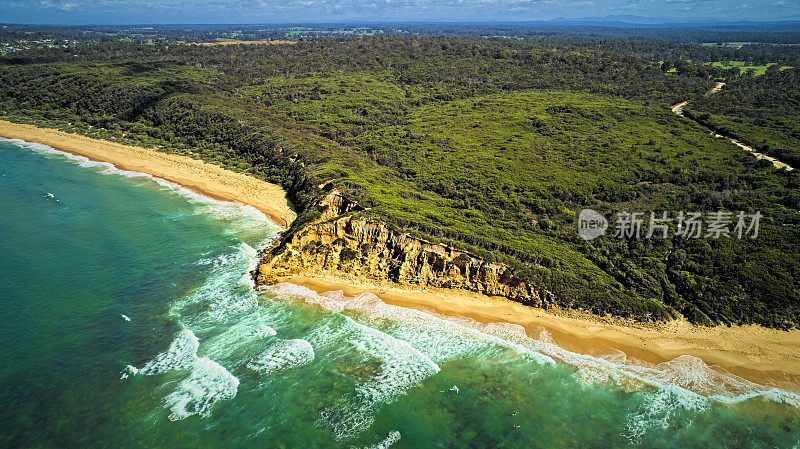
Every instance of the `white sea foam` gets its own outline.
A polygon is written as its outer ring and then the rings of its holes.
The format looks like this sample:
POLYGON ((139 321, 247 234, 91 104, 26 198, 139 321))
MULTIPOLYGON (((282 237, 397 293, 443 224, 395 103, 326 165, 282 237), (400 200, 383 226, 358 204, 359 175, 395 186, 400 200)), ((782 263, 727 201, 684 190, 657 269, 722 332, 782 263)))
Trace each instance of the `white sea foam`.
MULTIPOLYGON (((554 363, 552 359, 537 352, 532 351, 518 344, 475 328, 471 320, 456 318, 448 319, 422 311, 386 304, 373 294, 367 293, 348 298, 340 291, 327 292, 320 295, 307 288, 289 283, 282 283, 264 289, 273 294, 300 299, 308 303, 317 305, 334 312, 352 314, 359 320, 373 327, 380 327, 399 339, 405 341, 438 363, 457 357, 480 356, 508 356, 513 349, 515 356, 546 364, 554 363)), ((505 327, 496 327, 497 332, 521 332, 510 324, 505 327)))
MULTIPOLYGON (((632 391, 647 387, 668 388, 679 388, 687 392, 722 402, 738 402, 757 396, 794 406, 800 406, 800 397, 797 393, 757 384, 732 374, 713 369, 698 357, 686 355, 658 364, 649 364, 636 359, 629 359, 622 353, 599 357, 575 353, 558 346, 547 336, 543 339, 533 339, 526 336, 519 336, 518 343, 576 368, 578 376, 586 383, 609 382, 632 391)), ((496 333, 495 325, 473 324, 489 333, 496 333)))
POLYGON ((182 329, 173 341, 167 351, 159 354, 137 371, 144 375, 151 375, 173 370, 189 369, 194 365, 197 360, 197 351, 199 347, 199 340, 190 329, 182 329))
POLYGON ((404 341, 395 338, 378 330, 353 321, 351 325, 356 329, 358 334, 355 344, 359 350, 373 357, 379 358, 382 363, 378 372, 357 386, 356 390, 359 396, 372 403, 389 403, 426 378, 440 371, 439 366, 426 355, 404 341))
POLYGON ((250 271, 255 268, 257 261, 257 251, 245 243, 241 243, 234 251, 216 258, 218 262, 212 266, 212 271, 204 283, 187 296, 174 302, 170 309, 170 313, 176 317, 183 317, 185 310, 192 310, 189 317, 192 321, 219 322, 245 311, 254 309, 257 305, 257 296, 253 289, 253 281, 250 275, 250 271))
POLYGON ((401 434, 397 431, 393 431, 388 434, 386 438, 377 444, 364 447, 363 449, 387 449, 395 443, 401 439, 401 434))
MULTIPOLYGON (((545 332, 536 339, 528 337, 523 326, 506 323, 483 324, 463 317, 449 318, 386 304, 373 295, 366 294, 350 298, 339 292, 328 292, 322 295, 296 285, 280 284, 266 290, 275 294, 297 298, 335 312, 351 315, 358 320, 387 331, 395 337, 408 343, 438 363, 456 357, 508 359, 510 351, 519 354, 516 360, 534 362, 538 365, 556 360, 574 367, 578 378, 587 383, 611 383, 643 395, 645 403, 641 408, 631 412, 627 419, 623 435, 633 442, 639 441, 648 431, 666 428, 674 421, 676 414, 683 410, 700 413, 707 409, 710 399, 700 394, 719 393, 742 387, 737 377, 714 371, 697 358, 685 356, 660 365, 648 365, 629 359, 622 353, 599 357, 573 353, 555 345, 550 335, 545 332)), ((369 400, 331 409, 327 417, 338 434, 346 436, 362 431, 370 424, 374 408, 369 400), (346 413, 347 407, 356 408, 352 413, 346 413)), ((391 385, 388 381, 380 385, 391 385)), ((326 335, 334 334, 327 330, 326 335)))
MULTIPOLYGON (((177 320, 205 335, 202 346, 205 357, 198 357, 199 340, 189 328, 180 331, 166 352, 157 355, 138 370, 138 374, 150 375, 173 371, 186 371, 186 377, 163 399, 171 420, 179 420, 194 415, 207 416, 218 401, 235 398, 240 381, 222 365, 241 366, 252 359, 253 351, 267 339, 274 337, 277 333, 265 320, 270 317, 257 307, 257 298, 248 272, 255 266, 257 254, 255 249, 244 242, 225 254, 210 259, 210 270, 205 282, 184 297, 176 300, 170 308, 170 314, 177 320)), ((298 352, 296 362, 300 361, 305 354, 298 352)))
MULTIPOLYGON (((244 242, 231 252, 201 261, 198 265, 209 265, 211 271, 205 282, 190 294, 174 303, 170 310, 176 319, 210 336, 202 345, 207 357, 198 357, 199 340, 189 328, 180 331, 167 351, 157 355, 140 368, 128 365, 120 376, 124 379, 132 375, 155 375, 171 371, 186 372, 186 377, 164 400, 170 411, 169 419, 176 420, 197 414, 202 416, 207 415, 218 401, 233 398, 236 394, 239 382, 222 364, 212 358, 228 363, 247 352, 246 341, 254 344, 276 335, 276 331, 262 320, 256 308, 257 301, 249 271, 255 268, 257 261, 256 249, 244 242)), ((57 150, 46 145, 14 139, 2 139, 37 152, 66 159, 82 167, 93 169, 103 174, 145 179, 159 187, 179 195, 193 204, 192 213, 208 215, 224 222, 224 231, 240 240, 259 241, 258 246, 264 245, 277 234, 279 227, 273 223, 260 211, 253 207, 239 203, 213 199, 172 182, 148 174, 120 169, 110 163, 93 161, 85 157, 57 150)))
POLYGON ((427 356, 406 342, 395 338, 378 330, 359 323, 345 316, 339 316, 339 319, 329 321, 326 325, 317 328, 306 337, 316 346, 327 347, 326 355, 329 362, 339 357, 344 357, 356 369, 349 375, 355 378, 356 384, 354 394, 343 398, 333 407, 323 412, 322 419, 329 427, 337 439, 350 438, 365 430, 372 424, 377 407, 383 404, 391 403, 424 380, 440 371, 439 366, 427 356))
POLYGON ((128 365, 127 369, 131 374, 154 375, 176 370, 186 370, 190 373, 178 386, 175 391, 166 396, 164 400, 166 406, 171 412, 169 416, 170 420, 180 420, 196 414, 206 417, 217 402, 235 397, 239 384, 239 380, 218 363, 206 357, 198 357, 199 340, 190 329, 183 329, 175 338, 167 351, 159 354, 152 360, 139 369, 128 365))
POLYGON ((370 293, 347 298, 340 290, 319 295, 307 288, 291 284, 279 284, 265 290, 273 294, 297 298, 335 312, 352 314, 358 320, 385 330, 400 339, 406 341, 439 363, 452 357, 487 356, 497 355, 499 347, 517 351, 525 359, 540 363, 556 360, 575 368, 576 375, 585 383, 611 383, 632 391, 650 387, 674 387, 718 401, 727 402, 738 402, 757 396, 796 407, 800 406, 800 394, 757 384, 732 374, 714 370, 697 357, 685 355, 657 365, 645 363, 635 359, 629 359, 622 353, 599 357, 571 352, 555 344, 549 334, 544 332, 537 338, 528 337, 523 326, 506 323, 480 323, 464 317, 448 317, 386 304, 370 293))
POLYGON ((314 349, 308 341, 301 339, 286 340, 279 341, 271 345, 263 352, 254 358, 246 367, 266 374, 270 374, 289 369, 305 365, 313 361, 315 357, 314 349))
POLYGON ((267 325, 260 325, 256 331, 253 334, 254 337, 262 338, 265 337, 273 336, 277 335, 277 332, 271 327, 267 325))
POLYGON ((164 399, 171 412, 168 418, 173 421, 183 419, 196 414, 203 416, 207 416, 215 404, 221 400, 230 399, 236 396, 239 380, 218 363, 205 357, 196 361, 189 377, 182 381, 176 390, 164 399))
MULTIPOLYGON (((0 141, 5 141, 44 154, 60 156, 82 167, 95 169, 105 175, 117 175, 132 178, 146 178, 160 186, 182 196, 198 206, 194 213, 214 216, 216 218, 228 221, 231 225, 224 231, 232 235, 250 234, 258 236, 274 236, 280 228, 277 224, 273 223, 265 214, 252 206, 233 201, 218 200, 201 194, 173 182, 145 173, 121 169, 110 163, 94 161, 86 157, 58 150, 44 144, 16 139, 0 138, 0 141)), ((266 240, 260 244, 267 244, 266 240)))
POLYGON ((336 403, 322 412, 319 423, 330 429, 335 438, 340 439, 352 437, 365 430, 372 424, 376 410, 380 405, 390 403, 426 379, 440 371, 439 366, 429 357, 407 342, 356 321, 345 315, 333 314, 310 332, 305 338, 315 350, 325 352, 326 362, 335 365, 340 362, 345 375, 352 379, 355 384, 353 393, 342 398, 336 403))
POLYGON ((272 327, 273 323, 284 324, 286 318, 258 306, 258 297, 253 288, 253 281, 249 273, 257 265, 257 251, 246 243, 241 243, 224 254, 209 259, 211 263, 205 281, 187 295, 174 301, 170 308, 170 315, 195 330, 209 336, 203 343, 204 353, 215 360, 224 360, 232 366, 239 366, 248 363, 252 358, 255 351, 264 349, 263 339, 274 337, 278 332, 272 327))
POLYGON ((224 253, 212 258, 204 258, 199 260, 194 264, 199 265, 205 265, 209 266, 214 269, 218 269, 224 267, 229 266, 238 260, 238 256, 237 251, 232 253, 224 253))
POLYGON ((675 415, 683 411, 690 411, 695 414, 705 412, 709 406, 708 399, 685 389, 673 386, 661 386, 654 393, 648 394, 645 400, 636 411, 628 415, 623 434, 633 444, 639 444, 643 436, 652 430, 666 430, 673 424, 675 415))

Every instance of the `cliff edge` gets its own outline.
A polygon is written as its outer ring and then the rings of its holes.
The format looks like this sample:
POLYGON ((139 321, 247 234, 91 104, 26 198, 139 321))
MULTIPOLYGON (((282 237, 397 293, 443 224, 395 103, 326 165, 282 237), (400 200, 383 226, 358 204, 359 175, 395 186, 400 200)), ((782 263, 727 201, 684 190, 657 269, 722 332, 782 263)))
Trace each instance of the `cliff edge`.
POLYGON ((353 213, 364 209, 334 190, 327 194, 318 204, 322 212, 320 217, 298 229, 290 230, 271 248, 265 251, 257 268, 253 273, 257 285, 271 285, 281 277, 305 272, 357 277, 377 283, 390 282, 413 288, 425 288, 430 287, 467 290, 491 296, 502 296, 531 306, 546 307, 554 302, 551 292, 539 290, 519 279, 508 266, 483 260, 471 254, 442 244, 435 243, 392 229, 380 220, 353 213))

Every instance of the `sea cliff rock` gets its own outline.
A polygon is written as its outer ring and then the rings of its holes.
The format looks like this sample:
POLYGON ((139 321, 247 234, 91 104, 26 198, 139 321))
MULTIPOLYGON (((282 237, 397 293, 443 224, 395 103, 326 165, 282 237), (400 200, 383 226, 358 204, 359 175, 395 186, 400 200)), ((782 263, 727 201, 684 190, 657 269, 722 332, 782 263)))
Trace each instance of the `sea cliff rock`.
POLYGON ((430 242, 393 229, 375 218, 342 214, 360 209, 357 205, 333 190, 319 203, 326 209, 318 219, 291 234, 287 234, 277 245, 264 254, 254 274, 257 285, 268 285, 276 282, 278 278, 304 271, 357 277, 383 283, 387 281, 406 286, 421 288, 431 287, 467 290, 493 296, 501 296, 535 306, 546 306, 554 302, 551 293, 537 290, 527 283, 518 279, 510 268, 503 264, 487 262, 469 253, 440 244, 430 242))

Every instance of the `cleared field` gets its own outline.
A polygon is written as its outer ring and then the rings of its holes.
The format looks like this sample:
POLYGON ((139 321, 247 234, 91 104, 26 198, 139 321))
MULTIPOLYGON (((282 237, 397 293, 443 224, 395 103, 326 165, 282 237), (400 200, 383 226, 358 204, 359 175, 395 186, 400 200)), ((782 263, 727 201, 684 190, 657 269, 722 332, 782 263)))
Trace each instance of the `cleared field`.
POLYGON ((700 46, 715 47, 732 47, 739 48, 745 45, 751 44, 753 42, 708 42, 706 43, 701 43, 700 46))
POLYGON ((286 40, 260 40, 256 41, 234 40, 224 40, 220 41, 211 42, 195 43, 190 43, 190 45, 216 46, 219 45, 236 45, 240 44, 251 45, 267 45, 290 44, 294 44, 298 41, 286 40))
MULTIPOLYGON (((754 75, 758 76, 763 75, 770 66, 775 65, 775 63, 771 63, 764 65, 748 65, 743 61, 717 61, 709 63, 710 65, 724 69, 739 68, 740 73, 744 73, 751 69, 754 70, 754 75)), ((791 66, 780 66, 780 71, 785 70, 791 68, 791 66)))

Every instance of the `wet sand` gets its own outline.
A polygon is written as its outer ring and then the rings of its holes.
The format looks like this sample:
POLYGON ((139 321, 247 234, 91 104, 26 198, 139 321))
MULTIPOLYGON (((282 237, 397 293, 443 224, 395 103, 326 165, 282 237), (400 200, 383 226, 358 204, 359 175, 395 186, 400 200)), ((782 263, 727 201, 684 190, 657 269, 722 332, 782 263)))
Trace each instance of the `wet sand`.
POLYGON ((463 316, 483 323, 506 322, 523 326, 530 337, 537 338, 544 329, 551 335, 555 343, 570 351, 592 355, 617 354, 621 351, 629 357, 656 364, 668 361, 682 355, 696 356, 714 369, 731 373, 760 384, 779 387, 793 391, 800 391, 800 330, 782 331, 754 325, 728 327, 724 326, 710 327, 697 326, 682 320, 656 324, 647 324, 573 311, 536 309, 499 297, 490 297, 472 292, 440 289, 420 290, 405 290, 392 285, 378 285, 347 278, 303 273, 298 275, 281 278, 280 282, 289 282, 309 288, 319 293, 341 289, 348 297, 367 292, 374 293, 386 303, 425 311, 446 316, 463 316))
MULTIPOLYGON (((303 274, 280 279, 307 287, 318 292, 341 290, 349 296, 371 291, 390 304, 418 309, 447 316, 464 316, 480 322, 507 322, 522 325, 531 337, 537 338, 545 329, 558 345, 571 351, 593 355, 613 354, 619 352, 649 363, 661 363, 682 355, 696 356, 717 369, 735 374, 752 381, 796 391, 800 390, 800 329, 789 332, 765 328, 760 326, 702 327, 681 321, 650 325, 573 311, 535 309, 503 298, 487 296, 464 291, 433 289, 423 291, 402 289, 394 285, 378 285, 361 280, 303 274)), ((242 202, 256 207, 279 224, 288 226, 296 216, 283 190, 278 186, 195 159, 86 137, 57 130, 0 121, 0 136, 41 143, 95 160, 112 163, 122 169, 143 172, 175 182, 198 192, 219 199, 242 202)))
POLYGON ((87 157, 92 160, 111 163, 122 169, 147 173, 177 183, 197 192, 219 200, 235 201, 251 205, 262 211, 280 226, 288 227, 296 216, 291 204, 280 186, 273 184, 205 162, 185 156, 170 154, 155 150, 121 144, 48 128, 41 128, 31 125, 14 123, 0 120, 0 136, 44 144, 60 150, 87 157))

